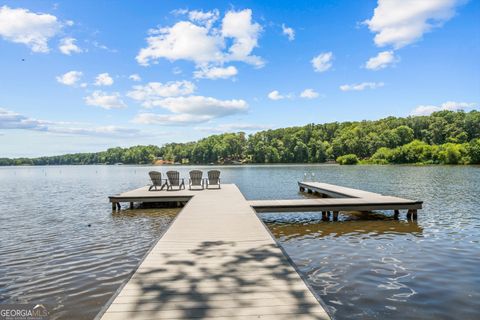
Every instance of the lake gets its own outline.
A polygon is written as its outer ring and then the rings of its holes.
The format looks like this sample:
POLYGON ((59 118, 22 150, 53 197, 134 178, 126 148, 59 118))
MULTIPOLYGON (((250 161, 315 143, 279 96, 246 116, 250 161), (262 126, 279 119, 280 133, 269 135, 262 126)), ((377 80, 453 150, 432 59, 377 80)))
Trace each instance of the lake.
MULTIPOLYGON (((377 214, 341 213, 338 222, 322 222, 319 212, 269 214, 260 215, 315 291, 321 297, 336 319, 403 319, 407 318, 430 319, 480 319, 480 166, 415 166, 249 165, 249 166, 221 166, 223 183, 236 183, 247 199, 290 199, 303 197, 295 182, 314 172, 315 180, 389 195, 424 200, 424 209, 419 211, 418 222, 406 222, 404 213, 395 221, 391 212, 377 214)), ((0 167, 0 258, 0 303, 45 303, 52 308, 52 319, 92 319, 166 229, 180 209, 150 209, 126 210, 113 214, 107 196, 142 186, 148 183, 149 166, 51 166, 47 167, 0 167)), ((175 166, 185 177, 192 168, 207 170, 214 166, 198 167, 175 166)), ((172 167, 156 167, 164 172, 172 167)))

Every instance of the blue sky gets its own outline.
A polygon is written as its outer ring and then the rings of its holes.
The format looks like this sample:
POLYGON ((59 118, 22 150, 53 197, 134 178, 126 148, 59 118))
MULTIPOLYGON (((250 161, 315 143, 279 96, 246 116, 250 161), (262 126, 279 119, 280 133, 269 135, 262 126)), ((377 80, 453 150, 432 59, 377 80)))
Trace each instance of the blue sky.
POLYGON ((208 1, 0 1, 0 157, 33 156, 103 150, 109 147, 191 141, 214 133, 242 131, 249 133, 265 129, 307 124, 425 114, 444 109, 453 110, 478 108, 480 94, 480 1, 446 0, 396 0, 352 1, 208 1))

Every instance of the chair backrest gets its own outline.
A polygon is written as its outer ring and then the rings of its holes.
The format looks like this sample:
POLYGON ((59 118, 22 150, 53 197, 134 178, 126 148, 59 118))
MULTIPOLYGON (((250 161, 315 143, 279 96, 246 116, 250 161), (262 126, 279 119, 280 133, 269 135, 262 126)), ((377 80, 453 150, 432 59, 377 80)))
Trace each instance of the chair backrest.
POLYGON ((203 172, 199 170, 193 170, 189 172, 192 185, 201 185, 202 180, 203 172))
POLYGON ((215 185, 213 184, 219 184, 220 171, 218 170, 212 170, 208 171, 208 180, 209 184, 215 185))
POLYGON ((177 171, 167 171, 166 174, 168 178, 170 185, 177 186, 179 186, 180 182, 180 173, 177 171))
POLYGON ((160 186, 162 185, 161 178, 161 173, 157 171, 150 171, 149 174, 151 180, 153 185, 156 186, 160 186))

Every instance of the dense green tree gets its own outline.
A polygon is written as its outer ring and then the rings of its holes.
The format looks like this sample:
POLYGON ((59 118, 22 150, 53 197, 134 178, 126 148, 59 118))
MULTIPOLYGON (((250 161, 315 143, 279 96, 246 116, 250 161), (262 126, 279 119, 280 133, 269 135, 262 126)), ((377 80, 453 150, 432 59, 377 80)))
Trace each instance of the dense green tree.
POLYGON ((209 136, 194 142, 180 143, 169 143, 162 146, 136 146, 128 148, 111 148, 105 151, 96 153, 80 153, 49 157, 8 159, 0 158, 0 165, 48 165, 71 164, 113 164, 117 163, 134 164, 148 164, 160 157, 164 159, 180 163, 200 164, 211 163, 230 163, 236 161, 256 163, 320 163, 346 155, 352 154, 364 162, 381 163, 442 163, 449 164, 480 163, 480 112, 474 110, 469 112, 440 111, 428 116, 414 116, 405 118, 389 117, 380 120, 321 124, 310 124, 303 126, 261 131, 247 137, 244 133, 228 133, 209 136))

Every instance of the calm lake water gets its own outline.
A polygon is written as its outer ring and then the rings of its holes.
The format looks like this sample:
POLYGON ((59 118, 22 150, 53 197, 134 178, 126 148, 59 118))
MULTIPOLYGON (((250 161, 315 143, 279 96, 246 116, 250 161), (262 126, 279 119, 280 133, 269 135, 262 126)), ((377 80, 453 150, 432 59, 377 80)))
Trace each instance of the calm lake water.
MULTIPOLYGON (((243 166, 221 167, 223 183, 236 183, 247 199, 277 199, 302 198, 295 181, 303 179, 304 172, 315 173, 316 180, 396 196, 424 200, 424 209, 419 212, 418 222, 407 222, 403 213, 398 221, 393 220, 391 213, 366 215, 341 213, 339 222, 322 222, 319 213, 268 213, 260 216, 337 319, 480 319, 480 167, 452 166, 371 166, 297 165, 292 166, 243 166)), ((172 221, 179 209, 145 209, 112 214, 107 196, 145 185, 148 181, 147 173, 152 167, 138 166, 54 166, 50 167, 0 167, 0 303, 28 302, 49 304, 53 309, 53 319, 92 319, 172 221)), ((185 175, 193 167, 174 167, 185 175)))

